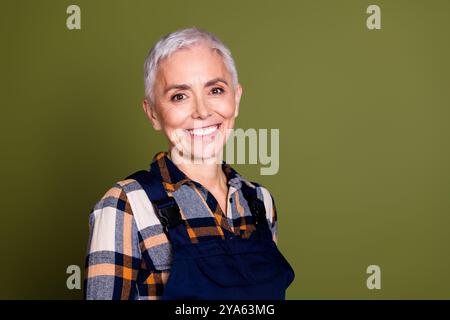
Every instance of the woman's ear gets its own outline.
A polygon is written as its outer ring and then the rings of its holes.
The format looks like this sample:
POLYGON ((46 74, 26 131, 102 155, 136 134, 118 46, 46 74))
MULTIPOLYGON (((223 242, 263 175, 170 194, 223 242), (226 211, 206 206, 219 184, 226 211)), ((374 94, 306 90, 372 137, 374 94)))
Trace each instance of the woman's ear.
POLYGON ((240 99, 241 101, 242 91, 242 86, 238 83, 235 89, 235 104, 236 106, 235 111, 235 115, 233 116, 237 117, 239 113, 240 99))
POLYGON ((150 103, 147 99, 144 99, 142 105, 143 109, 151 123, 154 129, 158 131, 159 130, 161 130, 161 125, 157 114, 155 109, 155 105, 150 103))

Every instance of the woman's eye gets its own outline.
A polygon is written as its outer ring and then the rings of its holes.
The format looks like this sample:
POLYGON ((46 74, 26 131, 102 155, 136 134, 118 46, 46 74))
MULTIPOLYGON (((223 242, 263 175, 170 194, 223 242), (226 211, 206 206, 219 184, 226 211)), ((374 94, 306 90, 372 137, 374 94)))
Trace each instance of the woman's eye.
POLYGON ((224 90, 222 88, 218 87, 214 88, 213 88, 211 92, 214 94, 220 94, 224 92, 224 90))
POLYGON ((176 95, 172 96, 171 100, 174 101, 179 101, 183 99, 184 94, 174 94, 176 95))

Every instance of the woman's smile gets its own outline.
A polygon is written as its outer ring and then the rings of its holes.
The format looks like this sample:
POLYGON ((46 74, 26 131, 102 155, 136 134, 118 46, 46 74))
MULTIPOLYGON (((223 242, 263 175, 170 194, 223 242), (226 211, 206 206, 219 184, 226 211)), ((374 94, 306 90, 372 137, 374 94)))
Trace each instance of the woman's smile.
POLYGON ((202 138, 200 139, 207 138, 214 138, 219 129, 221 125, 221 123, 216 123, 216 124, 204 126, 204 127, 188 129, 184 130, 189 133, 189 135, 193 138, 202 138))

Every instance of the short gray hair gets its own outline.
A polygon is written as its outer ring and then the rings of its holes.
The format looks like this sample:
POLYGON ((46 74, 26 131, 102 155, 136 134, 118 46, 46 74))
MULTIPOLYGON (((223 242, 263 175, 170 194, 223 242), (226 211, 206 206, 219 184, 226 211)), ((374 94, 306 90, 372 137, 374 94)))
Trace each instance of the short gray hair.
POLYGON ((153 105, 154 101, 154 84, 158 65, 160 61, 168 57, 179 49, 189 47, 200 42, 206 43, 211 49, 215 49, 223 58, 224 63, 231 75, 233 88, 237 86, 238 80, 237 72, 233 58, 230 51, 217 36, 210 32, 194 27, 174 31, 160 38, 153 48, 149 52, 144 63, 144 80, 145 96, 153 105))

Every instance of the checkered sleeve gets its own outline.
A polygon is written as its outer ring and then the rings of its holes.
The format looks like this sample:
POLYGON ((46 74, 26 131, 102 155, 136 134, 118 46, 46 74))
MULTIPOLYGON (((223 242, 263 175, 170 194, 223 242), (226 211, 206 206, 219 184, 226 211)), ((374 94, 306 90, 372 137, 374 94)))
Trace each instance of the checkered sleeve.
POLYGON ((89 236, 87 252, 85 263, 84 292, 84 300, 132 300, 140 298, 137 288, 137 279, 142 260, 139 243, 139 232, 125 192, 120 185, 116 184, 96 203, 89 216, 89 236))

